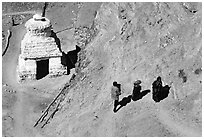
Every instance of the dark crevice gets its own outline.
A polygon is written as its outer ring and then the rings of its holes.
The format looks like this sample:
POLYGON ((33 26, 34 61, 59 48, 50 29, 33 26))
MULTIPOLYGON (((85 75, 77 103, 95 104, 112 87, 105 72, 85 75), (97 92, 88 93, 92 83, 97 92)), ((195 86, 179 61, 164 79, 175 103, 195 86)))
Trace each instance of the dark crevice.
POLYGON ((195 14, 198 10, 197 10, 195 5, 191 3, 186 2, 188 3, 183 3, 183 5, 184 9, 191 13, 195 14))
POLYGON ((180 70, 179 71, 179 75, 178 73, 179 78, 182 78, 183 82, 183 83, 187 82, 187 77, 184 71, 184 69, 180 70))
POLYGON ((202 69, 200 68, 197 69, 193 72, 198 75, 202 72, 202 69))

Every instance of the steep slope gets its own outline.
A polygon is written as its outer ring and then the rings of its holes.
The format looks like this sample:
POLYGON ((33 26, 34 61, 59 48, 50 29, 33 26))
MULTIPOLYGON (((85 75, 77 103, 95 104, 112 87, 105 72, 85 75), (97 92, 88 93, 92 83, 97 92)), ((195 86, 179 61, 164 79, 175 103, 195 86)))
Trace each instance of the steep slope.
POLYGON ((78 66, 78 73, 75 84, 67 92, 66 98, 62 103, 61 110, 56 114, 54 118, 45 128, 44 133, 50 136, 201 136, 201 100, 202 65, 201 63, 202 55, 201 8, 201 3, 103 3, 98 11, 94 22, 98 32, 91 42, 86 45, 81 51, 78 66), (121 109, 116 113, 112 113, 113 103, 110 97, 110 88, 113 81, 119 82, 123 88, 122 98, 131 94, 134 80, 139 79, 142 81, 142 90, 151 89, 151 84, 157 76, 161 76, 163 83, 171 86, 169 97, 158 103, 153 102, 151 92, 145 96, 140 100, 131 103, 121 109))

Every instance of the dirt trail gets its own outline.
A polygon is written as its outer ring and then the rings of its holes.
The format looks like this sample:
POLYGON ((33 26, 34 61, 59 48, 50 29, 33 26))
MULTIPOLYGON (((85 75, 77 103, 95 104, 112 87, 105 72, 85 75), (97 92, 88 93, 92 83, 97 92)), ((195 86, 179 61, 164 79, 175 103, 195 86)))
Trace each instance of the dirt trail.
POLYGON ((12 35, 10 40, 9 47, 2 60, 3 62, 3 67, 2 65, 3 71, 2 69, 3 77, 3 83, 9 84, 11 86, 17 91, 17 101, 14 108, 14 113, 15 117, 14 118, 16 123, 15 126, 15 135, 18 136, 22 136, 26 135, 24 133, 23 123, 24 123, 25 116, 24 114, 28 112, 23 112, 23 110, 26 110, 26 104, 24 107, 24 97, 23 92, 24 90, 21 85, 17 82, 17 78, 16 69, 18 61, 18 56, 20 52, 20 43, 25 33, 25 30, 23 25, 21 25, 17 27, 13 27, 11 31, 13 35, 12 35))
POLYGON ((102 134, 99 136, 105 136, 114 137, 115 135, 114 136, 115 130, 115 119, 116 121, 115 116, 116 114, 111 111, 109 111, 105 116, 103 122, 103 126, 102 124, 101 128, 100 132, 101 130, 100 134, 102 134))
POLYGON ((23 12, 15 12, 2 14, 2 16, 16 15, 27 14, 36 14, 38 12, 36 11, 25 11, 23 12))
POLYGON ((195 129, 193 129, 187 126, 183 125, 178 121, 173 120, 171 116, 170 118, 169 112, 171 111, 167 111, 160 107, 158 115, 159 120, 165 125, 169 128, 176 133, 180 134, 180 136, 196 137, 197 137, 201 136, 199 132, 195 129))
MULTIPOLYGON (((25 33, 25 30, 24 25, 20 25, 17 27, 13 27, 11 30, 12 34, 13 34, 10 39, 9 47, 7 51, 2 59, 2 69, 3 83, 5 83, 11 86, 17 92, 16 94, 17 100, 15 105, 14 106, 14 113, 13 111, 15 118, 14 116, 15 122, 15 136, 25 136, 29 134, 31 135, 33 134, 26 132, 27 128, 25 125, 30 117, 31 111, 29 110, 31 110, 33 106, 30 105, 31 98, 27 97, 26 96, 26 92, 31 93, 32 93, 32 90, 30 90, 17 82, 17 76, 16 69, 18 61, 18 57, 20 52, 20 44, 23 37, 25 33)), ((38 133, 36 133, 32 135, 34 136, 38 133)))
MULTIPOLYGON (((164 100, 159 103, 156 103, 155 108, 156 109, 158 110, 155 113, 152 109, 151 113, 152 111, 157 117, 159 121, 160 122, 168 129, 172 131, 173 133, 177 133, 179 136, 183 136, 196 137, 201 136, 199 132, 195 129, 192 129, 192 128, 182 124, 180 123, 182 122, 174 119, 171 118, 173 118, 170 113, 172 113, 172 111, 171 110, 167 110, 163 108, 163 104, 166 103, 164 102, 169 100, 164 100)), ((147 103, 155 103, 152 99, 148 99, 151 98, 151 94, 150 94, 143 98, 143 101, 147 101, 147 103)), ((175 111, 174 113, 176 113, 175 111)))
POLYGON ((18 27, 13 27, 11 30, 12 35, 10 39, 9 40, 9 47, 7 51, 2 59, 2 82, 5 83, 12 85, 14 87, 18 88, 18 84, 16 78, 16 68, 18 61, 18 57, 20 53, 20 44, 23 37, 25 33, 25 30, 23 25, 19 25, 18 27))
POLYGON ((14 112, 16 124, 15 123, 16 127, 14 128, 16 128, 15 133, 16 131, 15 135, 19 137, 20 136, 24 136, 23 123, 24 116, 22 110, 25 109, 22 105, 23 103, 23 96, 21 91, 19 89, 17 93, 18 94, 17 97, 17 103, 15 105, 14 112))

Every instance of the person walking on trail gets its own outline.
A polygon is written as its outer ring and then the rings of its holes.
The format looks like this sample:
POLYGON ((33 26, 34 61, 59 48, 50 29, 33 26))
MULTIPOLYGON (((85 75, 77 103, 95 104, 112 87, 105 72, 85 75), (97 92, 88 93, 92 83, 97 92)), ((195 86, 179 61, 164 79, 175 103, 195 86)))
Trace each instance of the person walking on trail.
POLYGON ((119 95, 121 95, 121 90, 119 86, 121 84, 119 84, 115 81, 114 80, 113 85, 111 88, 111 97, 114 101, 114 107, 113 111, 116 112, 116 109, 119 104, 119 95))
POLYGON ((161 78, 159 75, 156 80, 152 83, 152 87, 153 99, 154 100, 157 102, 161 101, 160 100, 159 96, 161 93, 162 87, 162 83, 161 78))
POLYGON ((140 97, 141 88, 140 83, 141 85, 141 80, 137 80, 134 82, 134 86, 132 95, 132 99, 133 101, 140 97))

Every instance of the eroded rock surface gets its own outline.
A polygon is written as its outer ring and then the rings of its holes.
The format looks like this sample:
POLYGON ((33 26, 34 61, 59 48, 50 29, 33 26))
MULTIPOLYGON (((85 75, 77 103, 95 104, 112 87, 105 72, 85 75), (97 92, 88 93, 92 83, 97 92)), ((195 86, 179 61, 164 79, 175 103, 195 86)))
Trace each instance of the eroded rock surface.
POLYGON ((58 134, 60 136, 201 136, 201 114, 198 113, 201 111, 201 77, 198 69, 202 68, 201 59, 201 3, 194 3, 196 8, 195 12, 190 12, 184 7, 185 3, 103 3, 97 12, 95 20, 96 27, 100 31, 89 44, 87 44, 80 61, 83 65, 79 73, 84 75, 80 81, 71 89, 66 97, 64 106, 46 130, 48 134, 50 128, 56 128, 56 132, 50 135, 58 134), (124 91, 121 98, 128 95, 132 92, 133 81, 137 79, 142 80, 142 89, 151 89, 151 83, 155 80, 157 76, 161 76, 163 83, 171 86, 170 94, 167 98, 156 105, 149 94, 139 101, 132 102, 115 114, 112 111, 112 105, 110 97, 110 87, 113 81, 117 81, 122 84, 124 91), (63 123, 56 127, 56 123, 63 123))

